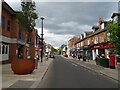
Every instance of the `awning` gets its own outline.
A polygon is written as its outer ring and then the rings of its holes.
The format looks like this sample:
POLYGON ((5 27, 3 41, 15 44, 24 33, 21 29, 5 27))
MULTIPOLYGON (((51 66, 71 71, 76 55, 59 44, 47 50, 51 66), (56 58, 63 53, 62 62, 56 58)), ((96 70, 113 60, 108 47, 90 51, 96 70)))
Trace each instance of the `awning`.
POLYGON ((96 44, 92 46, 92 49, 107 49, 114 48, 116 46, 114 44, 110 43, 105 43, 103 44, 96 44))

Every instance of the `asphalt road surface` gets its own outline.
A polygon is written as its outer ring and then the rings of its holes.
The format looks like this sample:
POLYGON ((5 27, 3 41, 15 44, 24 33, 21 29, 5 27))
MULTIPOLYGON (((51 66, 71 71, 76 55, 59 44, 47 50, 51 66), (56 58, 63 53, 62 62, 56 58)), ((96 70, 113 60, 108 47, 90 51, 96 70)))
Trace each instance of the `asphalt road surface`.
POLYGON ((55 58, 49 67, 49 68, 44 77, 40 83, 37 88, 118 88, 118 82, 106 77, 106 76, 100 74, 93 71, 87 69, 77 64, 65 59, 64 58, 60 56, 56 56, 55 58))

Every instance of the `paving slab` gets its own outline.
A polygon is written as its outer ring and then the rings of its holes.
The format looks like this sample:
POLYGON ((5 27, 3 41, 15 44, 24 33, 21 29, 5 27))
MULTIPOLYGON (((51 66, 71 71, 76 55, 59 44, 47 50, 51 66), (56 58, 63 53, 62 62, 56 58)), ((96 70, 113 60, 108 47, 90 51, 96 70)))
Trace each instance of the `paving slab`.
POLYGON ((104 67, 97 65, 96 65, 95 61, 91 60, 88 61, 88 60, 85 62, 81 60, 83 59, 79 60, 77 58, 67 57, 62 56, 62 57, 67 59, 71 61, 81 65, 82 66, 86 68, 94 71, 102 74, 106 76, 115 80, 119 81, 119 78, 117 77, 120 77, 119 73, 120 75, 120 73, 118 69, 120 68, 120 65, 116 65, 116 68, 114 69, 112 69, 104 67))
POLYGON ((25 88, 29 87, 29 88, 33 85, 35 84, 33 83, 40 81, 40 78, 41 80, 48 67, 53 60, 54 59, 50 59, 50 57, 47 61, 45 58, 45 60, 42 64, 39 60, 38 64, 38 68, 34 70, 31 74, 21 75, 14 74, 11 68, 11 64, 6 64, 2 66, 2 88, 12 88, 17 87, 15 88, 19 87, 17 88, 21 87, 25 88), (21 84, 20 86, 18 85, 21 84), (25 84, 27 85, 24 85, 25 84), (21 86, 22 85, 24 86, 21 86))

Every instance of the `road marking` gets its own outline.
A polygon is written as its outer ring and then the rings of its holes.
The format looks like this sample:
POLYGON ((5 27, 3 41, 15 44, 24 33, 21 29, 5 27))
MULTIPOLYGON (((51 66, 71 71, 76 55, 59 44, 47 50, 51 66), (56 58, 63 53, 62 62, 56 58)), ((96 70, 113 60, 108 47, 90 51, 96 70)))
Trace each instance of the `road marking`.
POLYGON ((76 64, 72 63, 72 65, 77 66, 76 64))

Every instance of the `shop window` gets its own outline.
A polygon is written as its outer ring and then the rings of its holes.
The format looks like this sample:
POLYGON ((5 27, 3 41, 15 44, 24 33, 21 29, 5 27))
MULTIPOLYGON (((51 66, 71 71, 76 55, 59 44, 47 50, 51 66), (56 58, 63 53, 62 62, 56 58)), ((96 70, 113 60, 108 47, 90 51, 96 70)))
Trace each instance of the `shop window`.
POLYGON ((6 53, 5 52, 5 47, 6 46, 2 45, 2 54, 6 53))
POLYGON ((8 46, 6 46, 6 50, 5 54, 8 54, 8 46))
POLYGON ((10 20, 8 20, 7 25, 7 30, 10 31, 10 20))
POLYGON ((5 21, 5 19, 3 15, 2 17, 2 29, 4 29, 5 21))

